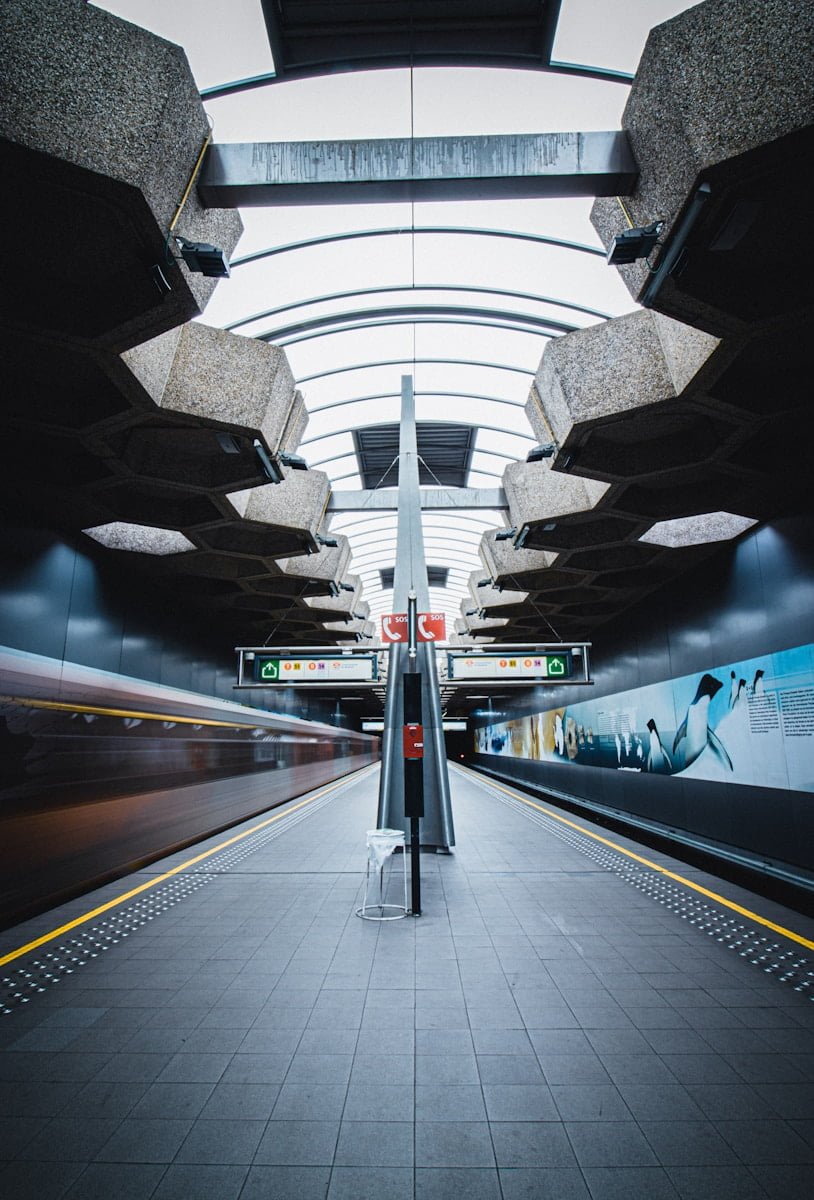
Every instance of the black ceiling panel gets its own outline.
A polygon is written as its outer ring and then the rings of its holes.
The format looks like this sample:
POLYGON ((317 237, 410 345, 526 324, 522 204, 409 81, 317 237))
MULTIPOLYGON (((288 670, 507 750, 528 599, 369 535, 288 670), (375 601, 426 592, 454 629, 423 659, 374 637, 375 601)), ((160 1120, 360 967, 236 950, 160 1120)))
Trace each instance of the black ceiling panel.
MULTIPOLYGON (((449 569, 444 567, 428 565, 427 569, 428 577, 428 583, 429 587, 445 588, 447 585, 449 569)), ((392 590, 394 586, 394 578, 395 568, 391 567, 389 568, 384 568, 380 570, 381 585, 383 590, 392 590)))
POLYGON ((303 76, 374 67, 419 64, 506 64, 544 68, 549 65, 562 0, 340 0, 261 0, 277 75, 284 77, 303 76))
MULTIPOLYGON (((471 426, 441 422, 416 422, 419 461, 419 483, 424 486, 439 486, 462 487, 466 486, 477 430, 471 426)), ((364 488, 395 487, 398 480, 399 424, 391 424, 366 427, 353 432, 354 445, 364 488)))

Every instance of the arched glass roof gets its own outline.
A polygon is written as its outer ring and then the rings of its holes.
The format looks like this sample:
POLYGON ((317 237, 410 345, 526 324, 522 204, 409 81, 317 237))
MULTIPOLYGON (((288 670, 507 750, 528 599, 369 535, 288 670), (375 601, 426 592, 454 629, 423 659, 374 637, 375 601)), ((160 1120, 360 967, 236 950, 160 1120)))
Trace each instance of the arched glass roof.
MULTIPOLYGON (((232 277, 220 283, 202 319, 248 336, 265 337, 284 346, 310 415, 300 452, 311 465, 327 472, 337 493, 364 487, 355 433, 398 420, 401 374, 414 375, 417 421, 454 423, 473 428, 467 485, 496 489, 508 462, 524 458, 534 441, 523 407, 547 339, 630 310, 633 304, 616 271, 607 268, 600 243, 589 221, 591 198, 380 204, 298 205, 243 209, 244 234, 233 257, 232 277)), ((100 6, 184 46, 199 87, 228 93, 204 96, 216 143, 605 130, 618 129, 628 90, 620 78, 592 78, 572 71, 439 66, 366 70, 296 79, 231 91, 223 85, 260 76, 273 77, 274 65, 259 0, 101 0, 100 6)), ((551 60, 632 75, 650 28, 691 6, 690 0, 562 0, 551 60)), ((505 522, 501 510, 448 510, 423 514, 427 563, 448 570, 445 586, 430 588, 431 605, 453 622, 470 603, 469 577, 481 568, 477 549, 483 532, 505 522)), ((392 594, 381 574, 395 563, 395 512, 334 513, 330 527, 347 535, 353 550, 350 571, 361 576, 373 619, 392 608, 392 594)))

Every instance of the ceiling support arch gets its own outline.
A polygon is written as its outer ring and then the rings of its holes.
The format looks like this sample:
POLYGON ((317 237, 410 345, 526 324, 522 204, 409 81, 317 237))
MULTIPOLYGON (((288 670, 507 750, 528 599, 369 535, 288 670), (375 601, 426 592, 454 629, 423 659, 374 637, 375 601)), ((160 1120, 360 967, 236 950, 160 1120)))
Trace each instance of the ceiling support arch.
POLYGON ((404 358, 384 360, 371 360, 317 372, 311 375, 298 377, 296 381, 297 386, 335 375, 376 368, 409 365, 445 365, 475 367, 498 370, 531 376, 535 374, 534 369, 493 362, 451 358, 404 358))
POLYGON ((352 310, 326 316, 320 316, 266 331, 257 335, 257 340, 289 345, 284 339, 332 326, 342 321, 361 321, 367 318, 376 318, 375 324, 387 324, 389 318, 407 318, 410 322, 413 315, 420 317, 454 317, 463 316, 486 320, 502 320, 516 327, 529 326, 525 331, 533 333, 543 329, 550 334, 571 333, 579 327, 569 323, 515 312, 464 305, 393 305, 368 309, 352 310))
MULTIPOLYGON (((300 442, 300 448, 313 444, 317 442, 350 433, 366 426, 353 425, 317 435, 309 439, 305 439, 300 442)), ((534 437, 529 434, 521 433, 514 430, 478 422, 476 428, 480 430, 485 430, 517 437, 527 441, 534 442, 534 437)), ((449 393, 464 398, 466 394, 458 393, 449 393)), ((466 422, 452 422, 456 424, 466 424, 466 422)), ((496 453, 492 451, 481 451, 485 453, 496 453)), ((379 397, 369 397, 374 400, 379 397)), ((344 455, 338 455, 335 457, 344 457, 344 455)), ((432 393, 442 395, 446 393, 432 393)), ((442 422, 446 424, 450 422, 442 422)))
MULTIPOLYGON (((593 65, 554 60, 542 67, 539 60, 516 57, 490 56, 480 56, 476 59, 458 54, 445 59, 442 65, 454 67, 464 66, 494 69, 531 70, 591 79, 619 84, 630 87, 635 77, 630 73, 593 65)), ((274 71, 261 73, 211 86, 200 91, 202 101, 215 100, 261 88, 329 73, 333 74, 355 72, 362 70, 407 69, 410 62, 379 59, 368 62, 363 68, 358 64, 324 64, 321 70, 286 71, 283 75, 274 71)))
POLYGON ((311 297, 262 311, 226 324, 223 328, 232 331, 244 325, 299 308, 363 296, 405 292, 436 292, 467 293, 496 296, 551 305, 605 320, 609 319, 610 314, 585 306, 551 297, 526 292, 471 285, 431 284, 405 284, 356 289, 311 297))
MULTIPOLYGON (((514 408, 524 408, 524 403, 491 396, 486 394, 431 389, 413 393, 417 397, 437 396, 437 397, 481 400, 514 408)), ((395 392, 388 392, 355 397, 309 408, 309 414, 314 414, 369 401, 397 398, 401 393, 395 392)))
POLYGON ((398 226, 348 231, 317 236, 273 247, 264 248, 230 260, 230 270, 270 257, 323 245, 376 237, 414 235, 459 235, 488 237, 515 240, 550 246, 599 257, 605 259, 606 251, 602 248, 542 234, 484 227, 472 227, 453 225, 430 225, 426 226, 398 226))
MULTIPOLYGON (((274 344, 285 347, 336 334, 343 334, 366 330, 409 325, 451 325, 489 328, 546 338, 551 338, 557 334, 526 328, 516 323, 505 323, 487 320, 435 317, 404 317, 386 320, 377 320, 357 323, 336 329, 321 329, 294 337, 277 337, 274 344)), ((257 340, 271 340, 270 335, 260 335, 257 340)))

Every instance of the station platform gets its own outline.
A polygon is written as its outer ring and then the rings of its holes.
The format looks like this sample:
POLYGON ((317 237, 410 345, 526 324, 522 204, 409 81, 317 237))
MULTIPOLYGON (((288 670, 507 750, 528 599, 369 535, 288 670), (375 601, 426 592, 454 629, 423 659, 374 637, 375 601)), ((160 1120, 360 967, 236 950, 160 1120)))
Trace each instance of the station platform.
MULTIPOLYGON (((520 792, 456 767, 451 777, 457 844, 452 855, 422 854, 423 916, 381 923, 358 920, 365 873, 365 831, 375 823, 378 768, 368 768, 0 935, 0 1195, 11 1200, 207 1200, 616 1200, 748 1200, 810 1196, 814 1147, 814 922, 520 792)), ((401 895, 401 863, 394 862, 390 899, 401 895)))

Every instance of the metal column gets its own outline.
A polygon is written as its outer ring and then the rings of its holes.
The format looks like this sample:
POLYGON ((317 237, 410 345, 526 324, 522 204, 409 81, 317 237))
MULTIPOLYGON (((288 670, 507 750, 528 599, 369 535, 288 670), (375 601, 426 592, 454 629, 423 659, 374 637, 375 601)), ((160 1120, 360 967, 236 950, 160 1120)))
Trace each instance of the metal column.
MULTIPOLYGON (((429 590, 422 529, 413 378, 402 375, 402 399, 400 432, 397 543, 394 585, 394 611, 407 612, 409 592, 415 592, 419 612, 429 611, 429 590)), ((424 815, 420 821, 420 840, 422 846, 445 850, 454 845, 454 832, 434 647, 430 643, 418 642, 416 668, 421 674, 421 707, 424 730, 424 815)), ((409 840, 409 820, 405 816, 402 728, 404 724, 404 675, 408 668, 408 645, 401 643, 390 646, 387 693, 385 708, 378 818, 378 827, 403 828, 409 840)))

